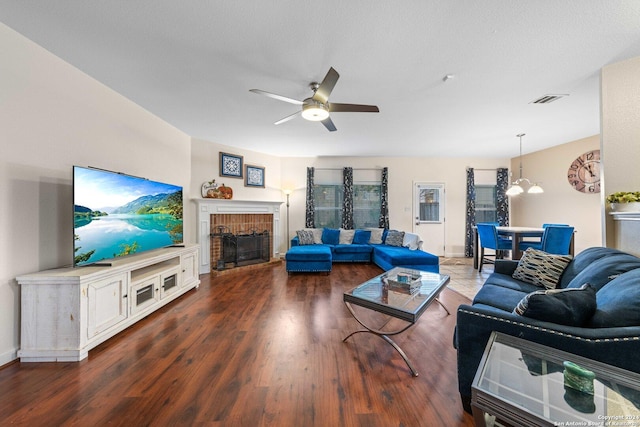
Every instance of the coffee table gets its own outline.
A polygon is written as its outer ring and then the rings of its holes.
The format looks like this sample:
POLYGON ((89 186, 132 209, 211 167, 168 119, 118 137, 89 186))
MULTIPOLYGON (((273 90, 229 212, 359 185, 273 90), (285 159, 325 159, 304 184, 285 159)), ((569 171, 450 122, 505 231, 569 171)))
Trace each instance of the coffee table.
POLYGON ((472 386, 472 409, 477 427, 485 425, 485 413, 492 415, 502 424, 520 426, 640 426, 640 374, 635 373, 515 337, 493 332, 488 343, 472 386), (563 364, 566 360, 594 373, 593 394, 578 391, 564 385, 563 364))
POLYGON ((343 339, 343 343, 352 336, 362 332, 371 333, 380 337, 392 346, 400 355, 406 363, 414 377, 419 375, 407 357, 405 352, 389 337, 403 332, 416 323, 420 317, 434 300, 441 305, 449 315, 449 311, 437 297, 450 281, 449 276, 428 272, 396 267, 344 293, 343 300, 347 308, 353 316, 365 329, 353 332, 343 339), (352 305, 359 306, 390 316, 381 327, 373 327, 368 325, 358 317, 352 305), (413 275, 420 281, 413 292, 387 279, 397 277, 398 273, 413 275), (408 323, 398 330, 384 331, 384 328, 393 317, 408 323))

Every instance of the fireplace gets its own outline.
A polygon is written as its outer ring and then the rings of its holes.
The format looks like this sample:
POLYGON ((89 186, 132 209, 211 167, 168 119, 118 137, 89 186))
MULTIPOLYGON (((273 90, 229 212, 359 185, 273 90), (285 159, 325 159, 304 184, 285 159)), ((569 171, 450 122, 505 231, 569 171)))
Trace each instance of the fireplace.
POLYGON ((256 232, 255 230, 249 233, 236 234, 228 233, 212 234, 213 238, 219 237, 221 240, 221 247, 222 249, 220 258, 217 263, 216 270, 224 269, 230 262, 235 267, 256 264, 270 261, 270 236, 268 231, 256 232))
MULTIPOLYGON (((212 237, 213 234, 253 235, 268 232, 268 238, 262 237, 260 258, 270 260, 279 260, 280 233, 280 206, 283 202, 261 201, 249 201, 217 199, 197 199, 198 229, 198 242, 200 246, 200 262, 199 273, 204 274, 219 271, 218 264, 224 263, 227 268, 234 267, 235 261, 227 262, 222 254, 223 248, 222 236, 212 237)), ((238 267, 242 267, 247 260, 238 260, 238 267)))

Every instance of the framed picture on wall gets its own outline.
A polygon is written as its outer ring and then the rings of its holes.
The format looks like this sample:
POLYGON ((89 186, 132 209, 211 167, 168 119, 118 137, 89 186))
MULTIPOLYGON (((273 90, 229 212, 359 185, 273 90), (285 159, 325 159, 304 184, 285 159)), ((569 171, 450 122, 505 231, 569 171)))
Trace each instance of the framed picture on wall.
POLYGON ((247 163, 245 174, 245 186, 250 187, 258 187, 265 188, 265 168, 260 166, 248 165, 247 163))
POLYGON ((242 178, 243 176, 243 157, 238 155, 220 152, 220 163, 219 174, 221 177, 242 178))

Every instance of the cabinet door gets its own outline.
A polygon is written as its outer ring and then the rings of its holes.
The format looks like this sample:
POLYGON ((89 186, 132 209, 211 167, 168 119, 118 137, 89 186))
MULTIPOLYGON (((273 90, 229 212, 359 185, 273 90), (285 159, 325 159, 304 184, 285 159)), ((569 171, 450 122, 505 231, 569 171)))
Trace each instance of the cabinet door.
POLYGON ((181 272, 179 268, 175 268, 165 272, 160 275, 160 300, 178 291, 181 285, 181 272))
POLYGON ((161 284, 160 279, 160 275, 156 275, 146 280, 135 283, 131 286, 131 294, 130 298, 131 308, 131 314, 133 315, 155 304, 159 301, 161 284))
POLYGON ((88 338, 90 339, 111 327, 126 319, 128 315, 127 302, 127 274, 123 274, 88 284, 88 338))
POLYGON ((198 280, 198 252, 193 252, 191 253, 183 254, 182 256, 181 265, 182 269, 181 286, 187 286, 198 280))

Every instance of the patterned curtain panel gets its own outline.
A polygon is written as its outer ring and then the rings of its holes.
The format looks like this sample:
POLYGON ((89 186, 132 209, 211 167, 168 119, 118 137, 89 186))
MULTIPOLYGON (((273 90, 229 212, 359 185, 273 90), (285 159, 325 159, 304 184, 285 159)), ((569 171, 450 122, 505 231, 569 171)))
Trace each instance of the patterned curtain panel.
POLYGON ((497 204, 496 206, 498 223, 502 226, 509 226, 509 202, 507 194, 506 196, 506 191, 509 184, 509 173, 507 168, 497 168, 497 204))
POLYGON ((353 229, 354 224, 353 217, 353 168, 349 167, 343 167, 343 191, 344 195, 343 199, 342 220, 342 228, 349 230, 353 229))
POLYGON ((306 202, 306 215, 305 226, 308 228, 315 228, 315 217, 314 194, 314 167, 307 167, 307 179, 306 202))
POLYGON ((475 187, 474 168, 467 168, 466 179, 466 218, 465 241, 465 257, 473 257, 473 240, 474 232, 473 228, 475 225, 475 204, 476 198, 475 187))
POLYGON ((379 227, 387 229, 389 228, 389 220, 388 197, 388 168, 384 167, 382 170, 381 191, 381 209, 379 221, 379 227))

